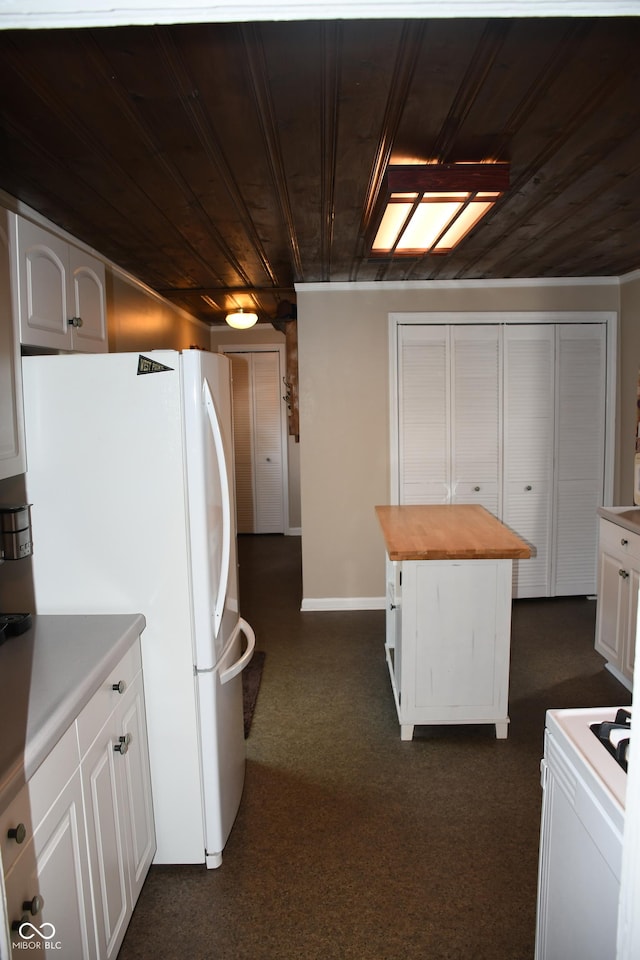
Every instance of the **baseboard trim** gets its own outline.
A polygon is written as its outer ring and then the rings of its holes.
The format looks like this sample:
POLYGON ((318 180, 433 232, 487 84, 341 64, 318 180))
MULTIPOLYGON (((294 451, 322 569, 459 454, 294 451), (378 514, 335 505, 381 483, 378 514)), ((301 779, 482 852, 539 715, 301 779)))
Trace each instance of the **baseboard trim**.
POLYGON ((339 598, 303 598, 301 606, 301 612, 342 611, 352 611, 383 610, 386 606, 386 597, 359 597, 339 598))

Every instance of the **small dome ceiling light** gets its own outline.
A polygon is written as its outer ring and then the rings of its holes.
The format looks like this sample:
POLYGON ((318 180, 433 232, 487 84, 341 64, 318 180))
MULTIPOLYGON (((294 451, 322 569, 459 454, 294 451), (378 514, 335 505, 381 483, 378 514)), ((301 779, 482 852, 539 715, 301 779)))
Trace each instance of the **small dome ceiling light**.
POLYGON ((239 309, 226 315, 226 320, 227 324, 236 329, 247 329, 256 324, 258 317, 256 313, 250 312, 245 313, 241 307, 239 309))

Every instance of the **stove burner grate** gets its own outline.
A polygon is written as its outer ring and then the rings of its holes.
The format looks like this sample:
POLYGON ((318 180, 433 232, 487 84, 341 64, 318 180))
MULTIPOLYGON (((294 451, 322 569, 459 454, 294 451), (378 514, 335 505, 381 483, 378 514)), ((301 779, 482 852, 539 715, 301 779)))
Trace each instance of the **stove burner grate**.
POLYGON ((628 757, 631 729, 631 710, 619 708, 614 721, 605 721, 598 723, 590 724, 590 729, 626 773, 628 766, 628 757))

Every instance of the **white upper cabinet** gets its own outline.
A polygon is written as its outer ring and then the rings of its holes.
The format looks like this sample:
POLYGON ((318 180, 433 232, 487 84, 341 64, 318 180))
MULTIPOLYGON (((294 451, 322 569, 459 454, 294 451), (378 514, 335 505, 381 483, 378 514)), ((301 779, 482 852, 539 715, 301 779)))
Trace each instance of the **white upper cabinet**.
POLYGON ((11 215, 12 220, 20 342, 24 345, 56 350, 84 352, 107 352, 107 339, 105 268, 101 261, 41 227, 17 215, 11 215))
POLYGON ((13 311, 10 276, 10 258, 8 232, 8 213, 0 207, 0 480, 24 473, 26 468, 22 404, 21 372, 19 352, 13 321, 13 311))

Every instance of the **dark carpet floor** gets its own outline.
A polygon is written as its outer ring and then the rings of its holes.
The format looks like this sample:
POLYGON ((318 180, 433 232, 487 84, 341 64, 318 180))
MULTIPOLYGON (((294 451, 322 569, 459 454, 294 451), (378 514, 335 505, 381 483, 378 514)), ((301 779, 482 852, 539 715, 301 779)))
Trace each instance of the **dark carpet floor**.
POLYGON ((538 846, 541 800, 540 775, 545 709, 553 707, 629 704, 629 693, 603 669, 603 660, 593 650, 595 603, 584 598, 519 601, 514 603, 509 738, 498 742, 491 726, 417 728, 413 742, 401 741, 384 657, 384 612, 301 613, 300 542, 295 537, 240 537, 241 606, 267 656, 247 749, 247 776, 242 804, 219 871, 197 866, 152 867, 118 958, 211 960, 533 960, 538 846))

